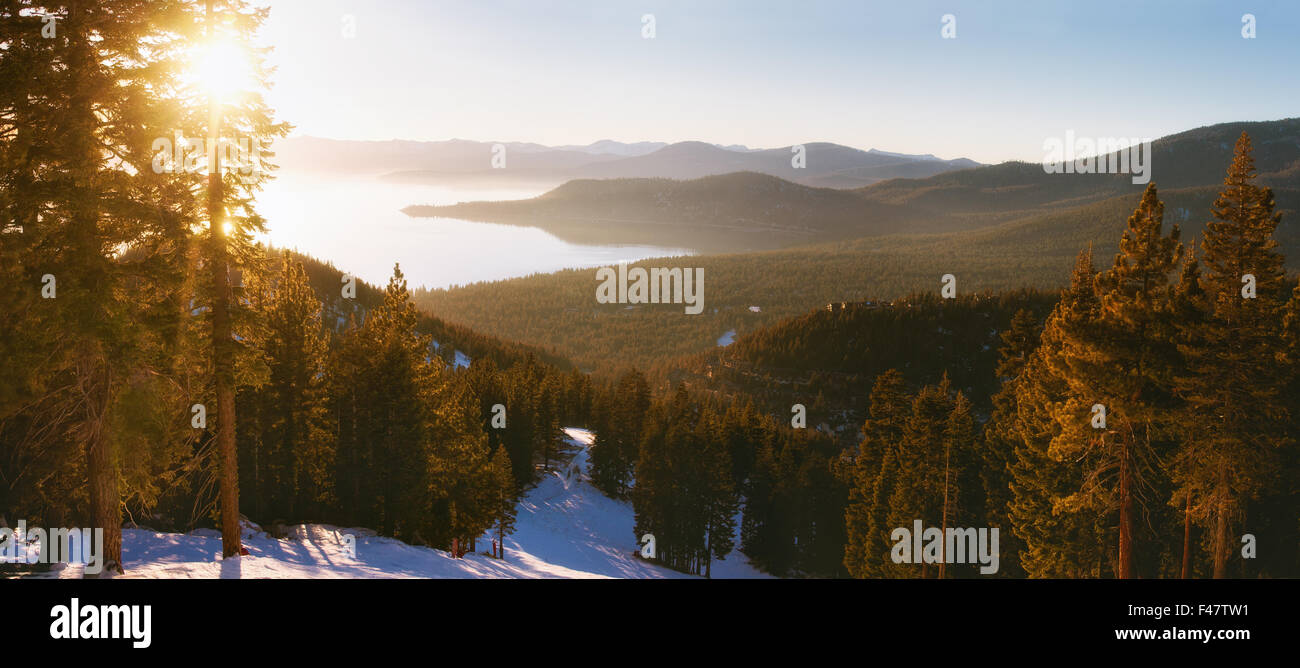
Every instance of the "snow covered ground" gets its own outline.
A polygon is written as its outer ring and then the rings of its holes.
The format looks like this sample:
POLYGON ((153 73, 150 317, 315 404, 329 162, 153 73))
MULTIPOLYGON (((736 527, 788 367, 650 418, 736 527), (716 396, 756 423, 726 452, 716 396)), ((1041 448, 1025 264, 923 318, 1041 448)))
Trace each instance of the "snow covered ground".
MULTIPOLYGON (((515 533, 506 538, 506 561, 477 553, 455 560, 446 552, 375 535, 372 531, 313 524, 295 526, 287 539, 278 541, 251 524, 246 527, 243 543, 250 555, 226 560, 219 559, 221 543, 218 531, 200 530, 187 534, 160 533, 143 529, 123 530, 125 578, 674 578, 694 577, 642 561, 633 554, 639 549, 633 534, 634 517, 630 503, 609 499, 590 484, 587 473, 588 449, 594 437, 589 431, 569 427, 566 431, 573 456, 549 473, 520 500, 515 533), (347 535, 355 541, 355 559, 350 554, 347 535)), ((713 563, 714 578, 768 577, 748 564, 744 556, 734 551, 727 559, 713 563)), ((82 566, 69 565, 51 574, 57 577, 81 577, 82 566)), ((477 549, 490 552, 490 537, 479 538, 477 549)))

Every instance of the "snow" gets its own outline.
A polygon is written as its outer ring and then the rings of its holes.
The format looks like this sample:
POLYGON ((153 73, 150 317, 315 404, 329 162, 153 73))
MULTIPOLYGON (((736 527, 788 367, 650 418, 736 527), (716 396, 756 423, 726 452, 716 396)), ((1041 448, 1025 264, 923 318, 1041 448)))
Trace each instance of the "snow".
POLYGON ((725 347, 733 343, 736 335, 736 330, 729 330, 717 339, 717 345, 725 347))
MULTIPOLYGON (((243 544, 250 555, 222 561, 220 532, 204 528, 187 534, 161 533, 145 529, 123 529, 125 578, 695 578, 640 559, 633 530, 634 514, 630 503, 611 499, 592 486, 588 474, 588 449, 595 435, 584 429, 566 428, 568 461, 562 461, 520 500, 515 532, 506 538, 506 561, 490 558, 491 535, 478 539, 479 551, 454 560, 448 552, 407 544, 366 529, 342 529, 321 523, 292 526, 284 540, 273 538, 254 524, 245 522, 243 544), (355 558, 349 548, 349 540, 355 541, 355 558)), ((734 551, 726 560, 713 562, 712 575, 716 578, 770 577, 753 568, 742 554, 734 551)), ((81 578, 83 565, 61 566, 44 577, 81 578)))

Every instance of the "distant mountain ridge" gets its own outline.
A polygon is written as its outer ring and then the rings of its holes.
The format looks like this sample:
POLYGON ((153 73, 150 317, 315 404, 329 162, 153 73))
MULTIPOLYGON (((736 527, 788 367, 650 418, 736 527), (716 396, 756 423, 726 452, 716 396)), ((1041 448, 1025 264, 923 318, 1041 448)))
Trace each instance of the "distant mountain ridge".
MULTIPOLYGON (((571 241, 587 243, 628 243, 688 247, 705 252, 741 252, 890 234, 930 234, 977 230, 1040 214, 1062 215, 1097 203, 1140 193, 1145 185, 1133 183, 1131 174, 1049 174, 1037 163, 1012 162, 926 174, 926 165, 940 164, 933 159, 893 163, 894 156, 831 145, 808 144, 809 164, 820 159, 831 176, 889 168, 918 173, 915 178, 894 178, 851 190, 819 187, 746 168, 772 151, 725 155, 735 173, 676 180, 665 178, 579 179, 532 199, 501 202, 471 202, 441 207, 413 205, 404 209, 410 216, 446 217, 540 227, 571 241), (865 156, 876 164, 844 168, 865 156)), ((1276 189, 1279 205, 1294 206, 1292 194, 1300 185, 1300 118, 1275 121, 1226 123, 1173 134, 1153 141, 1150 176, 1163 193, 1185 192, 1188 199, 1198 201, 1216 191, 1231 160, 1232 146, 1242 131, 1252 134, 1259 181, 1276 189)), ((703 143, 675 144, 636 159, 616 160, 597 166, 605 173, 620 175, 636 169, 696 173, 681 156, 715 155, 727 152, 703 143)))
POLYGON ((741 145, 718 145, 694 140, 674 143, 600 140, 587 145, 548 146, 524 142, 501 142, 505 153, 493 152, 498 143, 456 139, 431 142, 405 141, 357 141, 300 137, 281 140, 275 144, 276 160, 285 171, 380 175, 391 181, 425 183, 476 181, 486 183, 524 182, 558 184, 574 179, 645 178, 685 179, 747 171, 771 175, 806 185, 842 188, 859 187, 891 178, 927 176, 947 171, 973 167, 981 164, 964 158, 944 160, 928 154, 915 155, 875 150, 863 150, 827 142, 802 143, 801 167, 794 167, 795 147, 756 149, 741 145), (504 160, 504 168, 494 167, 493 157, 499 155, 497 166, 504 160))
POLYGON ((625 156, 629 157, 647 154, 668 146, 665 142, 644 142, 625 143, 607 139, 603 139, 584 146, 570 145, 552 147, 556 150, 565 150, 578 151, 593 154, 604 154, 625 156))
POLYGON ((689 179, 745 171, 776 176, 792 182, 810 186, 844 188, 864 186, 890 178, 922 173, 926 176, 951 170, 973 167, 980 164, 966 159, 940 160, 932 156, 915 156, 871 150, 867 151, 827 142, 816 142, 779 148, 737 151, 702 142, 674 143, 648 154, 588 165, 574 170, 574 178, 660 178, 689 179))
POLYGON ((727 252, 769 249, 872 234, 907 232, 904 207, 887 203, 873 204, 854 191, 806 186, 766 174, 746 171, 683 180, 656 178, 576 179, 530 200, 465 203, 447 206, 410 205, 402 210, 413 217, 445 217, 538 227, 571 242, 610 244, 653 244, 715 252, 727 252))

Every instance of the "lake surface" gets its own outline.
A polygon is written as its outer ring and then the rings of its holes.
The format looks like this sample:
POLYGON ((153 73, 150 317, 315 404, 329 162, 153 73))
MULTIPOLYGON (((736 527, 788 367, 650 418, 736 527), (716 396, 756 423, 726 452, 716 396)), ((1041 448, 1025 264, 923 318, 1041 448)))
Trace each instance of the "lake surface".
POLYGON ((538 228, 476 222, 446 218, 412 218, 400 211, 411 204, 447 205, 465 201, 525 199, 541 194, 546 188, 526 189, 479 188, 389 183, 363 176, 351 178, 296 173, 279 175, 258 197, 258 210, 267 220, 268 232, 261 239, 277 247, 293 249, 332 264, 343 271, 381 288, 387 283, 395 262, 399 263, 410 287, 441 288, 550 272, 562 269, 605 266, 652 257, 692 254, 688 249, 647 246, 605 246, 568 243, 538 228))

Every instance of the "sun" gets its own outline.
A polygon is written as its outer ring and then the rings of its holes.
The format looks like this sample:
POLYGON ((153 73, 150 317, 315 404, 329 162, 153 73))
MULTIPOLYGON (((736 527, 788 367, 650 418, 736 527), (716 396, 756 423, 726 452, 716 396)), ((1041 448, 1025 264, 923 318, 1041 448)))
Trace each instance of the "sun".
POLYGON ((252 88, 253 82, 252 70, 247 51, 236 44, 228 41, 215 41, 202 48, 196 55, 192 77, 203 90, 223 101, 252 88))

